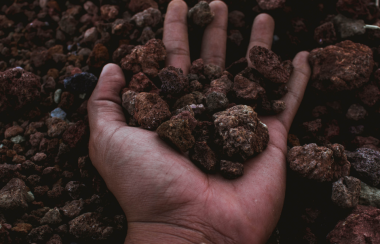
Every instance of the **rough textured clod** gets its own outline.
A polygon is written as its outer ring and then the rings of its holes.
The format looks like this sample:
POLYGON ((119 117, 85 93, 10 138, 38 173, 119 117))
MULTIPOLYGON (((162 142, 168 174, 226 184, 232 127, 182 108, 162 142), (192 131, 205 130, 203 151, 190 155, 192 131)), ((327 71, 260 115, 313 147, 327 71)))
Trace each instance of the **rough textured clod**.
POLYGON ((211 9, 209 5, 206 1, 200 1, 200 2, 190 9, 188 13, 188 17, 193 24, 203 27, 209 24, 213 21, 214 17, 215 14, 211 11, 211 9))
POLYGON ((347 157, 351 164, 353 168, 359 175, 360 179, 371 186, 378 186, 380 183, 380 152, 378 151, 367 148, 359 148, 353 152, 346 151, 347 157))
POLYGON ((191 148, 194 146, 195 140, 192 134, 187 120, 177 119, 172 119, 174 120, 170 120, 163 123, 157 128, 157 132, 160 137, 161 138, 171 143, 177 147, 181 152, 186 152, 191 148))
POLYGON ((350 176, 346 176, 341 178, 337 181, 333 183, 332 195, 331 198, 334 203, 338 206, 342 208, 352 208, 356 207, 359 202, 359 198, 361 190, 361 187, 360 180, 350 176))
POLYGON ((235 179, 242 176, 244 172, 244 165, 241 163, 228 161, 226 160, 221 160, 220 165, 220 169, 223 176, 224 177, 228 179, 235 179))

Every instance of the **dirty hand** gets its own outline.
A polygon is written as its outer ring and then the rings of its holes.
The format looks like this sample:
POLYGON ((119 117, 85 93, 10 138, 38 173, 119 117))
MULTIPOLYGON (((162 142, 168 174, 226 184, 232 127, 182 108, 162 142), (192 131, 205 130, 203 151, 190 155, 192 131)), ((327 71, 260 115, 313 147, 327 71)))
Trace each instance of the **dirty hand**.
MULTIPOLYGON (((279 115, 259 118, 269 127, 270 141, 265 151, 246 163, 244 175, 237 180, 227 180, 218 175, 207 175, 200 170, 185 156, 177 152, 159 138, 156 132, 127 126, 121 104, 120 91, 126 84, 122 71, 118 66, 111 64, 105 66, 88 104, 91 137, 89 147, 91 160, 122 207, 128 219, 128 231, 126 243, 264 243, 269 237, 280 217, 285 194, 286 172, 286 164, 285 159, 287 134, 302 99, 310 74, 310 68, 307 62, 308 52, 301 52, 293 60, 294 70, 288 85, 289 91, 283 99, 287 105, 287 109, 279 115)), ((189 71, 190 63, 187 27, 187 6, 183 0, 174 0, 169 4, 164 25, 164 43, 167 49, 167 64, 182 68, 185 74, 189 71)), ((206 28, 203 39, 201 56, 206 64, 211 63, 224 67, 225 61, 228 11, 226 5, 221 1, 213 1, 210 6, 216 14, 212 23, 206 28)), ((258 45, 270 48, 273 39, 274 21, 269 15, 261 14, 254 21, 249 49, 254 45, 258 45)))

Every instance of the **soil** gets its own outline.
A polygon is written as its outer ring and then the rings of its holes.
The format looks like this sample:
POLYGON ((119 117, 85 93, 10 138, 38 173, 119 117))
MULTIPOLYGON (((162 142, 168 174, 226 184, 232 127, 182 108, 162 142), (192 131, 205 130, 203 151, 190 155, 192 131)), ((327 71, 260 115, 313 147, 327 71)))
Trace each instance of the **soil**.
MULTIPOLYGON (((225 0, 229 8, 229 16, 226 70, 214 65, 206 65, 199 59, 202 32, 213 16, 205 5, 194 8, 189 26, 192 66, 187 77, 174 67, 164 68, 166 53, 162 43, 163 21, 169 0, 95 0, 91 1, 25 0, 2 0, 0 6, 0 243, 123 243, 128 232, 126 217, 88 157, 89 130, 87 112, 87 101, 105 64, 115 62, 124 69, 128 86, 122 91, 123 105, 131 126, 140 126, 153 131, 163 125, 159 131, 168 142, 182 151, 188 151, 193 162, 208 173, 219 169, 226 178, 243 177, 244 167, 240 160, 264 150, 267 139, 264 128, 258 120, 260 116, 282 112, 287 105, 279 101, 287 91, 286 83, 292 68, 289 61, 300 51, 306 50, 311 52, 309 59, 313 72, 303 101, 288 136, 288 165, 286 199, 280 220, 267 244, 306 243, 379 243, 380 181, 380 131, 378 126, 380 117, 380 30, 359 29, 362 24, 380 25, 379 10, 371 0, 319 0, 307 1, 297 0, 239 1, 225 0), (242 121, 253 121, 261 130, 251 138, 263 141, 246 151, 241 150, 246 147, 224 148, 228 158, 219 159, 216 146, 226 144, 234 135, 223 138, 217 134, 225 129, 213 126, 216 118, 233 124, 228 115, 252 110, 256 113, 245 118, 241 113, 237 116, 242 121), (247 67, 246 53, 253 19, 262 12, 271 14, 276 22, 272 51, 259 48, 252 49, 249 55, 255 68, 247 67), (194 21, 197 15, 202 16, 201 22, 194 21)), ((243 138, 251 132, 244 123, 231 129, 243 138)), ((190 9, 197 4, 198 0, 186 0, 190 9)))

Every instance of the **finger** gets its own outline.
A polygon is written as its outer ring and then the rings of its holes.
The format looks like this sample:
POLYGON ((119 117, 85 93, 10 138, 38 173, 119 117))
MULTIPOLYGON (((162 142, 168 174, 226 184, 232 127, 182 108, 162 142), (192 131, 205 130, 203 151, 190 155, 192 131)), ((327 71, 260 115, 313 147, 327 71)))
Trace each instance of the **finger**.
POLYGON ((168 9, 165 18, 164 27, 163 42, 166 47, 167 51, 167 55, 166 64, 167 66, 171 65, 182 69, 185 74, 187 74, 191 65, 189 47, 188 37, 187 22, 187 14, 188 10, 187 6, 185 2, 181 0, 172 0, 168 6, 168 9))
POLYGON ((110 126, 114 123, 125 123, 125 118, 122 110, 120 93, 121 89, 126 86, 124 75, 121 69, 118 65, 112 64, 107 64, 103 69, 98 81, 97 85, 94 90, 88 102, 88 113, 89 121, 91 132, 95 132, 99 130, 102 130, 102 126, 106 124, 106 125, 110 126))
POLYGON ((249 52, 253 46, 260 46, 264 47, 268 49, 271 49, 272 44, 273 40, 273 36, 275 25, 274 19, 269 15, 264 13, 263 14, 259 14, 255 19, 252 28, 250 41, 247 52, 247 60, 249 60, 249 64, 251 63, 249 59, 249 52))
POLYGON ((297 54, 293 61, 294 70, 293 71, 290 79, 288 83, 288 93, 284 96, 283 100, 286 104, 286 109, 282 113, 278 115, 278 119, 282 122, 288 132, 293 121, 294 117, 297 112, 303 98, 305 90, 311 74, 311 69, 309 65, 308 60, 309 53, 305 51, 297 54))
POLYGON ((219 66, 224 69, 225 65, 226 49, 227 35, 228 13, 228 6, 223 2, 218 0, 210 3, 210 8, 215 14, 214 20, 207 26, 204 32, 203 41, 202 39, 201 57, 204 61, 205 64, 214 64, 219 66))

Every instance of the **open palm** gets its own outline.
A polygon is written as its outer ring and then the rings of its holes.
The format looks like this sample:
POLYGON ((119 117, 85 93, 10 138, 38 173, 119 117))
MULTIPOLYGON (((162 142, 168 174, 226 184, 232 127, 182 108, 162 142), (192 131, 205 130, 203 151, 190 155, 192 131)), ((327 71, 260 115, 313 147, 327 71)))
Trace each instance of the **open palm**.
MULTIPOLYGON (((117 65, 111 64, 105 66, 98 83, 88 103, 91 136, 89 145, 91 160, 124 210, 128 221, 128 232, 126 243, 263 243, 268 239, 280 216, 285 194, 286 162, 286 142, 288 131, 302 99, 310 74, 310 69, 307 62, 308 52, 300 52, 293 61, 294 71, 288 84, 289 92, 284 98, 288 108, 280 115, 260 118, 269 128, 270 139, 267 149, 256 157, 246 162, 244 176, 235 180, 225 180, 219 175, 206 175, 191 162, 186 155, 180 154, 161 140, 155 132, 127 126, 121 106, 120 91, 126 84, 122 71, 117 65)), ((189 71, 190 62, 186 20, 187 8, 186 3, 181 0, 174 0, 169 4, 164 26, 164 43, 168 52, 167 64, 182 68, 185 74, 189 71)), ((210 5, 216 14, 214 21, 206 28, 203 40, 201 56, 206 64, 211 63, 224 67, 227 33, 226 34, 228 13, 227 6, 221 1, 213 1, 210 5)), ((255 19, 249 48, 258 45, 270 48, 273 39, 274 21, 269 15, 261 14, 255 19)))

